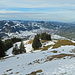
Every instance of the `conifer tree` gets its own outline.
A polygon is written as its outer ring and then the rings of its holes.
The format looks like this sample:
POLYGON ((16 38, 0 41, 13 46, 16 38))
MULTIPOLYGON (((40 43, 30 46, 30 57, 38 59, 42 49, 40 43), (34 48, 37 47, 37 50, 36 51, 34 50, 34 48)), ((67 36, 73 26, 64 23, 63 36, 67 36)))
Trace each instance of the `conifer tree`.
POLYGON ((19 52, 17 44, 15 44, 15 47, 13 49, 12 54, 16 55, 20 53, 19 52))
POLYGON ((5 49, 3 48, 5 48, 3 43, 1 39, 0 40, 0 57, 4 57, 5 55, 5 49))
POLYGON ((26 53, 26 51, 24 45, 22 40, 21 43, 19 47, 19 49, 16 43, 15 46, 13 49, 12 53, 15 55, 19 54, 26 53))
POLYGON ((20 53, 26 53, 25 47, 24 46, 23 41, 21 41, 20 48, 20 53))
POLYGON ((37 49, 42 46, 40 41, 39 38, 40 37, 35 36, 32 46, 34 49, 34 50, 37 49))
POLYGON ((2 40, 1 35, 0 37, 0 57, 4 57, 6 55, 5 50, 5 46, 2 40))
POLYGON ((48 34, 44 32, 44 33, 41 34, 41 39, 44 40, 51 40, 51 35, 48 34))

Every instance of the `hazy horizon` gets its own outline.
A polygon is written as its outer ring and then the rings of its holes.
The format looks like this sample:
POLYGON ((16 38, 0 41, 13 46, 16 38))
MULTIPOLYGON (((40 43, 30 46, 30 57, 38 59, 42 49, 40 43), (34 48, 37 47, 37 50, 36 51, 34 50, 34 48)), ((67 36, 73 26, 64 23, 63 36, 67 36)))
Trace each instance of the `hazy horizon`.
POLYGON ((75 1, 73 0, 62 0, 64 1, 60 0, 1 0, 0 3, 0 20, 28 20, 43 21, 49 21, 64 22, 75 22, 75 19, 74 21, 75 17, 75 1))

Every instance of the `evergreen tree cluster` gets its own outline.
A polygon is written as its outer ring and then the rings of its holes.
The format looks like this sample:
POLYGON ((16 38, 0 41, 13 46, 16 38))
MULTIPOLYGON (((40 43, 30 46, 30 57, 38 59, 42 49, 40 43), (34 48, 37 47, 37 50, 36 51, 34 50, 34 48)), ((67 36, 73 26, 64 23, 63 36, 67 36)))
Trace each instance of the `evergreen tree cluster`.
POLYGON ((15 46, 13 49, 12 54, 16 55, 19 54, 26 53, 26 51, 22 40, 19 48, 18 47, 16 43, 15 46))
POLYGON ((22 40, 18 38, 14 38, 8 39, 4 41, 3 42, 1 36, 0 38, 0 57, 3 57, 7 54, 5 52, 14 45, 13 44, 13 43, 21 41, 22 40))
POLYGON ((10 40, 5 40, 4 43, 0 37, 0 57, 3 57, 7 54, 5 52, 10 48, 13 46, 12 41, 10 40))
POLYGON ((46 33, 42 33, 41 36, 41 40, 51 40, 51 35, 50 35, 46 33))
POLYGON ((12 43, 15 43, 21 41, 21 39, 19 38, 13 37, 15 38, 11 38, 12 43))
POLYGON ((12 39, 8 39, 4 41, 5 48, 5 52, 6 51, 13 46, 14 43, 21 41, 21 39, 19 38, 10 38, 12 39))
POLYGON ((37 49, 43 45, 41 44, 40 40, 51 40, 51 35, 50 35, 46 33, 41 33, 43 34, 37 34, 34 39, 32 44, 32 48, 33 46, 34 50, 37 49))
POLYGON ((11 40, 9 39, 4 41, 5 51, 6 51, 13 46, 13 44, 11 40))

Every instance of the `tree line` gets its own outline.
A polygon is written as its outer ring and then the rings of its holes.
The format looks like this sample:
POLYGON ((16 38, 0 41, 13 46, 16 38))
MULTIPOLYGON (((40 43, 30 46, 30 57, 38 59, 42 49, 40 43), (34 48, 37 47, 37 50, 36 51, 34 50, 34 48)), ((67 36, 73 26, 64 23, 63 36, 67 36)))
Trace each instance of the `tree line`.
MULTIPOLYGON (((25 48, 22 40, 18 38, 13 38, 6 40, 3 42, 0 37, 0 57, 3 57, 7 54, 5 52, 10 48, 13 47, 12 53, 12 54, 17 55, 17 54, 26 53, 26 49, 25 48), (16 43, 14 47, 13 46, 13 44, 17 42, 18 42, 21 41, 21 43, 19 47, 18 46, 16 43)), ((51 35, 46 33, 41 33, 43 34, 37 34, 34 38, 32 45, 32 46, 34 50, 37 49, 42 46, 40 39, 41 40, 51 40, 51 35)))
POLYGON ((6 56, 6 53, 5 53, 8 49, 12 47, 15 42, 18 42, 22 40, 19 38, 14 38, 8 39, 4 41, 3 42, 1 36, 0 38, 0 57, 2 57, 6 56))

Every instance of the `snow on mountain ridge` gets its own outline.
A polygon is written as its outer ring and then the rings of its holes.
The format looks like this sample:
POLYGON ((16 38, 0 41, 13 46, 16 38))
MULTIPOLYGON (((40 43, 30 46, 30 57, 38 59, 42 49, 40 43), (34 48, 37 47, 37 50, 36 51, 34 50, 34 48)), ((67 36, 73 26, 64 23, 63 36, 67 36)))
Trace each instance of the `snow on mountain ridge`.
POLYGON ((32 23, 25 21, 19 22, 21 21, 0 21, 0 27, 1 31, 0 29, 1 33, 0 31, 1 36, 5 36, 4 37, 7 35, 8 37, 8 33, 13 33, 14 34, 16 32, 20 33, 20 31, 25 31, 23 32, 28 31, 30 31, 34 29, 40 29, 40 26, 39 26, 33 22, 32 23))

